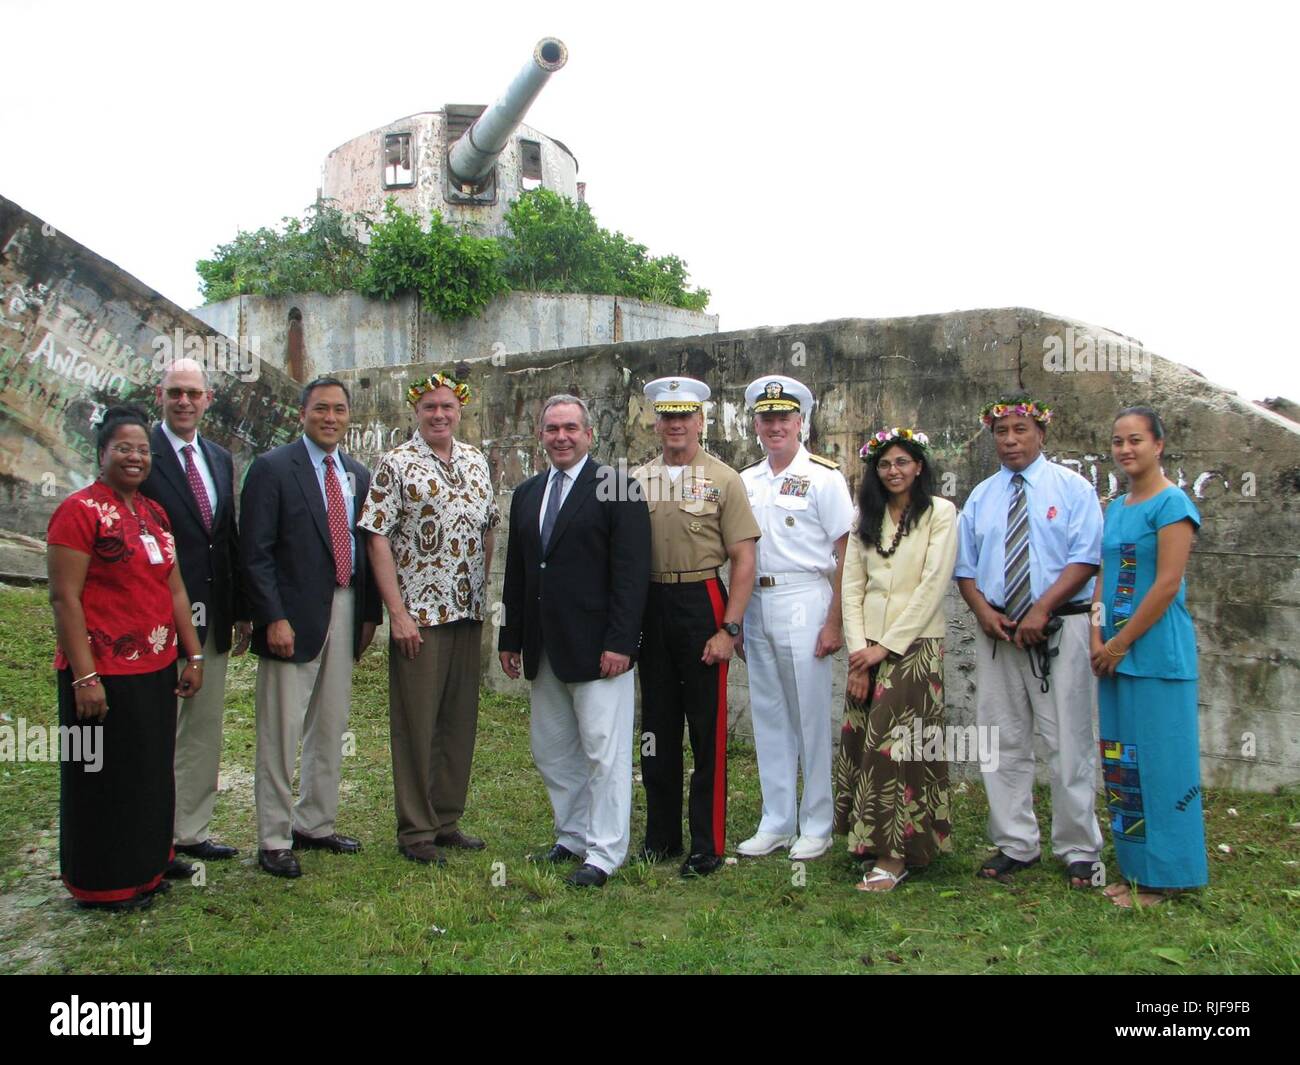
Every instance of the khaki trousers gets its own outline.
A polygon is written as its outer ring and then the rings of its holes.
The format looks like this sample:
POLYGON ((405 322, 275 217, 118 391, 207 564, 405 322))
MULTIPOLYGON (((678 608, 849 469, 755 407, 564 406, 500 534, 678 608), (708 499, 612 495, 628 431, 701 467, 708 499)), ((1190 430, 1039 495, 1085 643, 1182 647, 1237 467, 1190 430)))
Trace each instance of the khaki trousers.
POLYGON ((465 809, 477 724, 482 621, 460 621, 444 625, 419 628, 423 641, 416 659, 407 659, 392 641, 389 648, 390 730, 399 846, 409 846, 454 831, 465 809))
POLYGON ((292 830, 315 838, 335 833, 343 744, 350 705, 353 659, 353 606, 355 591, 350 588, 335 588, 329 630, 320 655, 309 663, 291 663, 264 656, 259 659, 256 690, 257 742, 255 786, 259 847, 266 850, 290 849, 292 830), (292 804, 293 772, 300 740, 302 745, 299 800, 292 804))
MULTIPOLYGON (((173 839, 176 845, 191 846, 207 840, 217 793, 222 744, 224 701, 228 654, 216 654, 214 629, 208 627, 203 648, 204 684, 193 698, 178 700, 178 708, 174 767, 176 799, 173 839)), ((178 661, 178 670, 183 670, 186 661, 183 656, 178 661)))

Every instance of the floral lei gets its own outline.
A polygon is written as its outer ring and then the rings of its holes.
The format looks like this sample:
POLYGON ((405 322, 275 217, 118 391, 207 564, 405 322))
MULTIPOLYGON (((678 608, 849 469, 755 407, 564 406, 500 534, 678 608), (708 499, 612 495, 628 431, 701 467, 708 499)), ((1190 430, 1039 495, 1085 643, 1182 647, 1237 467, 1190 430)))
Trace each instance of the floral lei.
POLYGON ((1011 415, 1026 416, 1045 426, 1050 423, 1054 411, 1049 405, 1035 401, 1023 402, 1015 404, 994 401, 986 404, 981 410, 980 415, 984 425, 991 428, 995 420, 1011 415))
POLYGON ((424 379, 417 380, 411 384, 407 391, 407 401, 413 405, 417 404, 422 395, 439 387, 447 387, 453 391, 462 406, 470 401, 472 393, 468 384, 458 381, 451 375, 437 372, 424 379))
POLYGON ((919 446, 924 450, 929 450, 929 438, 925 433, 908 428, 894 427, 889 429, 883 429, 875 433, 860 450, 859 454, 862 459, 869 459, 880 453, 890 444, 899 440, 905 440, 919 446))

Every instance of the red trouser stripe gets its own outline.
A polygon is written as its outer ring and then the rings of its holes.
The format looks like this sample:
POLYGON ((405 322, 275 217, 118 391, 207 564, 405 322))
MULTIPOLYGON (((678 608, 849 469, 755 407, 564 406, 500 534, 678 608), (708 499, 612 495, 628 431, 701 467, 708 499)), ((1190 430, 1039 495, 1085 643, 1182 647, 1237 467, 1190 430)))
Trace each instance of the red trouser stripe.
MULTIPOLYGON (((727 782, 726 746, 727 742, 727 688, 728 662, 724 660, 718 665, 718 683, 715 742, 714 790, 713 801, 713 831, 715 854, 720 855, 725 853, 727 782)), ((723 622, 725 606, 722 595, 720 582, 716 577, 705 581, 713 608, 716 626, 720 629, 723 622)))

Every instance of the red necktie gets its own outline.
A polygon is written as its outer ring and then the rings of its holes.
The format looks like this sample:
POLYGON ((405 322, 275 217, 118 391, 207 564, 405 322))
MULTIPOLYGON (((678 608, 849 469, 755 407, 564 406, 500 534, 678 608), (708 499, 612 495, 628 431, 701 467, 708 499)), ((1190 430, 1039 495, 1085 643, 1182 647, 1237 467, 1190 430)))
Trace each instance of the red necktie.
POLYGON ((336 570, 336 582, 339 587, 349 587, 352 573, 351 542, 346 507, 338 478, 335 472, 332 457, 327 454, 323 459, 325 467, 325 488, 327 503, 328 519, 336 570))
POLYGON ((201 476, 194 460, 194 446, 186 443, 181 450, 185 457, 187 481, 197 503, 204 528, 207 533, 211 531, 213 518, 211 502, 201 476))

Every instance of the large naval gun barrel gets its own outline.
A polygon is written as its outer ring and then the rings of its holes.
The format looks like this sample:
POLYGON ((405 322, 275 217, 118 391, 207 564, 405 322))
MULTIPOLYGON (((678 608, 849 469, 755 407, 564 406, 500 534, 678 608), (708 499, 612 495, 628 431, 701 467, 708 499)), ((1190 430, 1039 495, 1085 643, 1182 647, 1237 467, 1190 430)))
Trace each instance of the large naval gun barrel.
POLYGON ((478 186, 488 178, 497 159, 551 74, 563 67, 567 61, 567 48, 558 38, 548 37, 538 42, 530 60, 514 79, 500 99, 482 113, 470 128, 451 147, 448 157, 448 167, 452 181, 461 185, 478 186))

